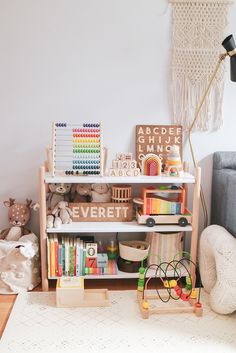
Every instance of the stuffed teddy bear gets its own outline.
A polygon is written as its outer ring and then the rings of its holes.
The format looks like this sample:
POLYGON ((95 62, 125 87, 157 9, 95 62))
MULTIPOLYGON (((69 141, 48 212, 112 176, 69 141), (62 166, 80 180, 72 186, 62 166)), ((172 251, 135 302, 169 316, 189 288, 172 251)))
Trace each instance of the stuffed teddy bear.
POLYGON ((52 214, 55 218, 53 223, 48 225, 50 228, 54 226, 56 228, 60 228, 61 224, 67 224, 72 222, 71 215, 72 217, 72 212, 70 208, 67 206, 69 205, 67 201, 60 201, 55 207, 52 211, 52 214))
POLYGON ((52 184, 48 184, 49 188, 49 192, 48 192, 46 197, 47 205, 48 210, 53 210, 56 205, 61 201, 70 201, 70 193, 72 184, 66 183, 50 183, 52 184))
POLYGON ((92 184, 91 189, 91 201, 94 202, 111 202, 111 189, 109 185, 110 184, 95 183, 97 184, 92 184))
POLYGON ((74 189, 73 187, 74 191, 73 202, 77 203, 84 202, 90 202, 91 200, 91 184, 85 183, 78 183, 80 184, 75 184, 74 189))
POLYGON ((46 197, 47 205, 47 214, 48 212, 47 219, 47 227, 50 228, 54 226, 55 217, 52 213, 52 212, 60 201, 70 201, 70 197, 71 185, 73 184, 65 183, 52 183, 50 184, 49 185, 49 194, 48 192, 46 197))
POLYGON ((39 208, 39 204, 34 203, 30 200, 26 199, 26 204, 20 203, 15 203, 15 199, 13 199, 9 198, 9 201, 4 201, 4 205, 9 208, 8 215, 9 221, 11 225, 11 227, 2 231, 0 234, 0 239, 4 239, 10 241, 18 241, 23 235, 31 233, 29 230, 25 228, 30 219, 31 213, 31 209, 36 210, 39 208))

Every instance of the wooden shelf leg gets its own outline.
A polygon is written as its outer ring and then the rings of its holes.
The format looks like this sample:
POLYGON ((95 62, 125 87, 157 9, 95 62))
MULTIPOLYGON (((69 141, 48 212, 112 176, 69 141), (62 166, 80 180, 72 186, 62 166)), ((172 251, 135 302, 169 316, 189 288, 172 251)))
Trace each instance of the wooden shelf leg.
MULTIPOLYGON (((193 207, 192 224, 192 228, 191 247, 190 252, 192 260, 195 264, 197 260, 197 256, 198 236, 198 232, 199 214, 200 194, 201 171, 200 167, 196 167, 196 180, 194 189, 193 200, 193 207)), ((190 272, 193 279, 193 288, 195 287, 196 277, 196 272, 194 266, 190 266, 190 272)))
POLYGON ((47 242, 46 221, 46 190, 45 177, 44 179, 45 173, 45 168, 41 167, 39 171, 39 193, 40 215, 40 236, 41 258, 41 271, 42 287, 43 291, 48 291, 49 288, 47 266, 47 242))

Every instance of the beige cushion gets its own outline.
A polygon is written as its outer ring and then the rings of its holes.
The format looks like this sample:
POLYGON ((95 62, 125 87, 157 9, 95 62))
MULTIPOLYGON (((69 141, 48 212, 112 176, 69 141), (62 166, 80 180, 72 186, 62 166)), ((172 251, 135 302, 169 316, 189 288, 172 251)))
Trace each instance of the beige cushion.
POLYGON ((223 227, 216 225, 211 225, 202 232, 200 240, 199 263, 202 283, 205 289, 210 295, 210 304, 212 309, 216 312, 222 314, 230 314, 236 310, 236 239, 223 227))

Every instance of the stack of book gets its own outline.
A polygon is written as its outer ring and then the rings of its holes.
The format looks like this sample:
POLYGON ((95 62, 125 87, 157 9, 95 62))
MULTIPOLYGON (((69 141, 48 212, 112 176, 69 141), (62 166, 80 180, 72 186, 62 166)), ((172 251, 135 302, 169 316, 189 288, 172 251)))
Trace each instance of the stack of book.
POLYGON ((53 278, 65 276, 69 276, 98 275, 113 275, 117 274, 117 266, 115 260, 109 260, 107 267, 103 268, 94 268, 85 266, 86 262, 86 248, 85 250, 86 241, 78 237, 71 236, 67 235, 50 234, 47 240, 47 249, 48 271, 48 277, 53 278))

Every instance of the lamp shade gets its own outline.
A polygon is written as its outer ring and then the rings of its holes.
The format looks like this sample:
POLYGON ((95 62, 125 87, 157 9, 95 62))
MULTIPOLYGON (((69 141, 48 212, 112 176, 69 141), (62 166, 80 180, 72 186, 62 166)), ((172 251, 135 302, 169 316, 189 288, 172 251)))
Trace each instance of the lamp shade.
POLYGON ((234 39, 232 34, 227 37, 226 37, 222 43, 222 45, 225 49, 230 57, 230 65, 231 77, 231 81, 236 82, 236 47, 234 39))

